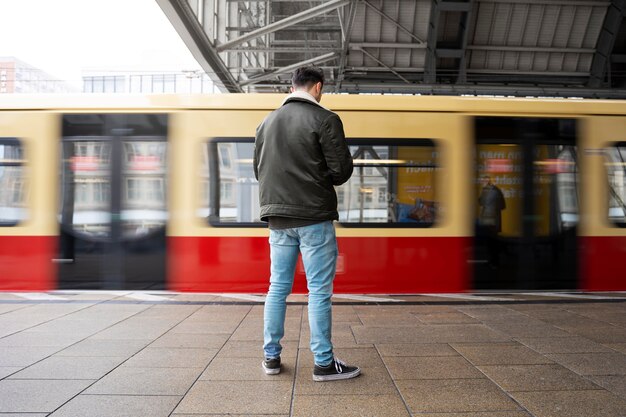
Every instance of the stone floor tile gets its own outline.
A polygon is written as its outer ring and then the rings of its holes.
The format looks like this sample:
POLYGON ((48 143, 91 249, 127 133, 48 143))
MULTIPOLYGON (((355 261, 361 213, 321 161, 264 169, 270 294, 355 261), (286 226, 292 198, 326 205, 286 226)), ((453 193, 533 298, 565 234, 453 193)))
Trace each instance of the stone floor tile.
POLYGON ((85 339, 54 354, 54 356, 91 357, 100 357, 105 356, 130 357, 148 345, 153 339, 127 340, 103 340, 85 339))
POLYGON ((236 381, 251 381, 255 380, 266 381, 293 381, 294 377, 295 359, 282 358, 280 375, 266 375, 261 365, 262 361, 262 356, 255 358, 233 358, 219 357, 215 358, 202 374, 199 380, 236 381))
POLYGON ((617 375, 613 376, 587 376, 587 378, 595 383, 600 386, 612 392, 617 395, 626 400, 626 376, 622 375, 617 375))
POLYGON ((358 344, 369 343, 443 343, 496 342, 510 341, 510 338, 499 332, 488 328, 487 326, 475 324, 468 324, 464 325, 423 325, 412 327, 405 327, 399 328, 389 325, 385 327, 357 326, 352 326, 352 330, 358 344))
POLYGON ((568 329, 572 334, 584 337, 600 343, 623 343, 626 339, 626 328, 609 325, 604 326, 588 326, 568 329))
POLYGON ((69 346, 88 336, 89 335, 81 335, 53 332, 22 331, 0 339, 0 349, 7 347, 58 347, 60 348, 69 346))
POLYGON ((406 312, 402 313, 373 315, 360 315, 360 322, 366 326, 381 326, 383 327, 388 325, 399 326, 417 326, 422 324, 416 315, 406 312))
POLYGON ((155 348, 149 347, 142 350, 125 362, 123 366, 136 367, 191 368, 204 368, 214 358, 218 351, 217 349, 183 348, 155 348))
MULTIPOLYGON (((0 315, 10 312, 15 311, 22 309, 27 308, 33 305, 34 304, 24 304, 17 303, 13 304, 0 304, 0 315)), ((5 293, 0 292, 0 299, 4 299, 1 297, 6 297, 5 293)), ((11 295, 10 295, 9 297, 15 297, 11 295)))
POLYGON ((139 323, 127 324, 122 323, 106 329, 92 336, 91 339, 98 340, 129 340, 152 339, 157 338, 169 330, 171 326, 165 325, 166 324, 158 325, 144 326, 139 323))
POLYGON ((582 354, 546 354, 547 357, 581 375, 626 375, 626 355, 619 353, 584 353, 582 354))
POLYGON ((199 334, 222 334, 220 333, 232 334, 237 328, 240 322, 227 322, 203 321, 200 319, 195 319, 192 321, 184 321, 174 327, 169 331, 172 333, 199 334))
MULTIPOLYGON (((286 414, 266 414, 262 415, 254 414, 211 414, 171 414, 171 417, 290 417, 286 414)), ((25 417, 31 417, 29 416, 22 416, 25 417)), ((1 414, 0 417, 4 417, 1 414)))
MULTIPOLYGON (((375 348, 371 347, 360 347, 356 348, 348 347, 338 347, 333 350, 335 357, 349 364, 364 367, 383 367, 385 366, 381 358, 375 348)), ((299 348, 298 367, 313 367, 313 356, 309 348, 299 348)))
POLYGON ((307 367, 299 368, 296 377, 295 395, 377 395, 384 394, 397 395, 397 391, 393 382, 387 370, 383 367, 375 367, 369 368, 361 366, 361 373, 358 377, 343 381, 323 383, 313 381, 312 377, 313 367, 307 367))
POLYGON ((23 369, 22 367, 0 367, 0 379, 2 379, 23 369))
POLYGON ((450 379, 446 380, 409 380, 395 381, 401 394, 413 413, 459 413, 483 411, 517 411, 521 408, 492 382, 487 379, 450 379))
POLYGON ((289 414, 293 382, 289 381, 239 381, 235 384, 230 381, 197 381, 175 410, 175 414, 266 414, 289 414))
POLYGON ((180 334, 168 332, 157 339, 150 345, 150 347, 157 348, 165 347, 174 348, 221 348, 229 337, 227 334, 180 334))
POLYGON ((517 341, 542 354, 551 353, 582 353, 605 352, 611 352, 611 350, 603 345, 583 337, 560 337, 556 338, 548 337, 544 337, 540 338, 516 338, 517 341))
POLYGON ((335 395, 331 397, 324 395, 296 395, 293 408, 293 417, 383 417, 411 417, 402 401, 397 395, 335 395))
POLYGON ((626 343, 611 343, 609 344, 603 344, 606 346, 612 349, 623 353, 626 354, 626 343))
POLYGON ((94 382, 93 381, 81 380, 80 381, 72 380, 57 381, 51 380, 11 380, 5 379, 0 382, 0 413, 34 413, 51 412, 69 400, 94 382))
POLYGON ((26 346, 22 347, 0 347, 0 366, 5 367, 23 367, 31 365, 53 354, 61 348, 57 347, 35 347, 26 346))
POLYGON ((505 365, 483 366, 478 367, 485 375, 495 382, 502 388, 508 392, 517 391, 569 390, 579 390, 598 389, 599 387, 573 372, 568 369, 556 364, 549 365, 505 365))
POLYGON ((626 402, 608 391, 598 390, 591 390, 587 391, 553 391, 519 392, 512 393, 512 395, 521 405, 536 417, 623 417, 626 413, 626 402))
POLYGON ((376 346, 381 356, 385 357, 426 356, 457 356, 458 352, 456 351, 447 344, 414 344, 406 343, 404 344, 377 344, 376 346))
POLYGON ((457 310, 471 317, 473 317, 479 320, 488 320, 496 318, 502 319, 506 319, 510 317, 522 317, 526 315, 513 310, 517 305, 513 305, 504 307, 497 305, 484 305, 482 306, 461 306, 457 308, 457 310))
POLYGON ((201 373, 203 368, 142 368, 121 366, 116 369, 101 379, 88 389, 84 394, 136 395, 184 395, 201 373))
POLYGON ((450 413, 416 413, 412 414, 412 417, 532 417, 530 414, 524 411, 497 411, 495 412, 490 412, 450 413))
POLYGON ((550 325, 544 324, 540 325, 528 322, 528 318, 522 319, 520 323, 498 322, 488 322, 485 324, 492 329, 503 333, 511 338, 532 337, 546 337, 546 335, 553 337, 571 337, 574 335, 569 332, 550 325))
POLYGON ((73 380, 95 380, 100 378, 122 363, 127 358, 121 357, 62 357, 52 356, 26 368, 10 377, 10 379, 34 379, 73 380))
POLYGON ((180 399, 180 396, 125 396, 103 395, 79 395, 49 416, 51 417, 137 417, 141 416, 160 417, 168 417, 180 399))
POLYGON ((434 313, 420 314, 416 315, 417 319, 421 322, 425 324, 444 324, 477 323, 481 322, 477 319, 469 316, 463 313, 459 312, 453 313, 434 313))
POLYGON ((46 417, 50 414, 44 413, 0 413, 0 417, 46 417))
POLYGON ((452 347, 474 365, 490 365, 505 364, 509 365, 528 364, 540 364, 553 363, 553 361, 538 353, 518 343, 509 344, 505 343, 495 344, 451 344, 452 347))
MULTIPOLYGON (((229 340, 218 353, 217 357, 240 358, 250 357, 255 358, 259 358, 259 361, 263 356, 263 343, 258 341, 235 341, 229 340)), ((281 355, 282 359, 294 358, 294 360, 298 353, 297 341, 280 341, 283 348, 281 355)))
POLYGON ((394 380, 417 379, 439 379, 462 378, 483 378, 485 376, 463 358, 461 356, 451 357, 386 357, 384 360, 394 380))

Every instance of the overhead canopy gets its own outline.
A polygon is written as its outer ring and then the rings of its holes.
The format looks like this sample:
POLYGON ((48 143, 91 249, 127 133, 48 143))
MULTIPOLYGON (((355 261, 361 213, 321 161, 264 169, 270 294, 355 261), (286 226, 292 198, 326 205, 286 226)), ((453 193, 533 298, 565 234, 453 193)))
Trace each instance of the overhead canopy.
POLYGON ((328 91, 355 93, 484 94, 492 95, 626 98, 626 26, 624 22, 626 0, 333 0, 320 1, 299 0, 157 0, 195 57, 224 92, 272 92, 287 91, 291 73, 298 66, 313 64, 325 69, 328 91))

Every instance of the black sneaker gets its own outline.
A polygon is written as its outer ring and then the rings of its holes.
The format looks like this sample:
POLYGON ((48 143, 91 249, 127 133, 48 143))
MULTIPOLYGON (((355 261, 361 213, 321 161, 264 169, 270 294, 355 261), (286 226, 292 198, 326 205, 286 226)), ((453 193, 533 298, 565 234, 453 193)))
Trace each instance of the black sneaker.
POLYGON ((281 369, 281 362, 280 358, 267 358, 262 362, 262 366, 264 370, 267 375, 275 375, 280 373, 281 369))
POLYGON ((315 365, 313 372, 313 380, 318 382, 338 380, 348 379, 356 377, 361 373, 360 367, 350 366, 344 362, 335 358, 328 366, 324 367, 317 365, 315 365))

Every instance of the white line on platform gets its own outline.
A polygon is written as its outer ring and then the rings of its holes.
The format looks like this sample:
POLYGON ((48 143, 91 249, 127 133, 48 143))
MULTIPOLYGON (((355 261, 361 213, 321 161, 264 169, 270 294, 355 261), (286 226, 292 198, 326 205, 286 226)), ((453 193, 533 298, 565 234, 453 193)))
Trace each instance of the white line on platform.
POLYGON ((361 301, 382 302, 401 302, 402 300, 393 299, 391 298, 375 297, 362 295, 350 294, 334 294, 333 297, 334 298, 353 300, 361 301))
POLYGON ((124 294, 124 297, 135 299, 143 301, 169 301, 170 299, 171 298, 160 296, 154 295, 146 293, 138 292, 129 292, 131 293, 124 294))
POLYGON ((573 294, 571 293, 547 292, 532 292, 528 293, 519 293, 522 295, 534 296, 557 297, 567 298, 584 299, 612 300, 619 299, 624 299, 621 297, 611 297, 603 296, 591 295, 580 293, 573 294))
POLYGON ((265 301, 265 297, 264 296, 260 296, 249 294, 227 293, 223 293, 225 294, 214 294, 216 295, 225 298, 229 298, 242 300, 259 302, 263 302, 265 301))
POLYGON ((131 291, 123 291, 101 290, 57 290, 53 292, 56 294, 77 295, 86 294, 109 295, 118 296, 124 296, 131 293, 131 291))
POLYGON ((13 295, 30 300, 66 300, 66 298, 61 297, 45 293, 12 293, 13 295))
POLYGON ((458 294, 436 293, 429 294, 425 293, 423 294, 416 294, 421 296, 436 297, 448 298, 455 299, 472 300, 477 301, 507 301, 509 302, 514 300, 505 298, 491 297, 479 296, 468 294, 458 294))

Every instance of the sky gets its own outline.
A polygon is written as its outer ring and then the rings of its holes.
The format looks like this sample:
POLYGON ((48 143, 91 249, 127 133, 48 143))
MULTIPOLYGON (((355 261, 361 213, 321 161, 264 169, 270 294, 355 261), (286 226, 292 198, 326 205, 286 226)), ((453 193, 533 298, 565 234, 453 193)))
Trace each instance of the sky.
POLYGON ((117 70, 122 69, 151 70, 194 70, 200 68, 155 0, 0 0, 0 56, 13 56, 50 74, 55 78, 65 80, 80 88, 82 70, 93 69, 117 70))

